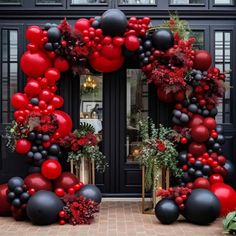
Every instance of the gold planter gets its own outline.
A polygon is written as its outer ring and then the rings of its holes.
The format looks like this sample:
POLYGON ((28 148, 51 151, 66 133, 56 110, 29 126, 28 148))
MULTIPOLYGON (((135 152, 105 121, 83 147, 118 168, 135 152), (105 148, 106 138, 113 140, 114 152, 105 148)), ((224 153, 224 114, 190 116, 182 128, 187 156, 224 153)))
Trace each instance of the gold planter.
POLYGON ((161 199, 160 197, 156 197, 156 190, 160 188, 166 189, 169 188, 170 182, 170 174, 168 169, 156 169, 154 166, 154 174, 153 185, 152 190, 148 193, 145 191, 145 166, 142 166, 142 213, 145 214, 154 214, 154 209, 157 202, 161 199), (149 200, 147 200, 147 193, 148 195, 149 193, 149 200))
POLYGON ((81 158, 79 165, 75 162, 74 161, 70 161, 71 173, 75 174, 79 179, 79 180, 85 184, 95 184, 95 171, 94 160, 91 160, 85 157, 81 158))

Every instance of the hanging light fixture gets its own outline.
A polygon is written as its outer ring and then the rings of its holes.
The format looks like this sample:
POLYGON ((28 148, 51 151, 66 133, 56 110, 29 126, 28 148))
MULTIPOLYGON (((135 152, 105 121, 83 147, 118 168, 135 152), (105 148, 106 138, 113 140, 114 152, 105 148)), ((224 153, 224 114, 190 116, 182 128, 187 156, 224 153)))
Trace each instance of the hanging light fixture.
POLYGON ((92 90, 96 88, 97 86, 96 82, 93 78, 92 75, 87 75, 87 76, 83 84, 84 89, 92 90))

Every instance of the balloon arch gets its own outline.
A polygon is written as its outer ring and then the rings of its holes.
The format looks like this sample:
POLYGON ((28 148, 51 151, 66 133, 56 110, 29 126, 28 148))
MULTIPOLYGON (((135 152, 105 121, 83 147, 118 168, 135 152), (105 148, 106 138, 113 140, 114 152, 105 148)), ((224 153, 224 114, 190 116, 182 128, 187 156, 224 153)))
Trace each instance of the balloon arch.
MULTIPOLYGON (((43 27, 31 26, 26 30, 26 37, 28 41, 27 50, 22 56, 20 62, 21 68, 27 77, 27 82, 23 91, 12 95, 11 102, 14 109, 14 129, 15 152, 25 155, 31 160, 29 175, 24 182, 21 178, 13 177, 8 183, 7 196, 10 204, 5 200, 5 207, 0 214, 9 214, 8 204, 17 220, 21 218, 26 207, 28 217, 36 224, 47 224, 55 222, 59 212, 61 225, 66 222, 66 211, 58 197, 63 197, 66 191, 72 194, 83 186, 72 176, 67 176, 71 182, 63 189, 59 183, 55 191, 56 195, 51 192, 53 181, 61 178, 63 183, 63 175, 61 165, 57 158, 61 156, 61 148, 66 143, 65 139, 74 140, 71 133, 72 123, 70 116, 64 112, 57 109, 63 106, 63 97, 56 95, 57 87, 56 83, 61 78, 61 73, 71 69, 76 73, 90 68, 98 72, 110 72, 118 70, 127 59, 137 61, 148 82, 156 85, 158 98, 174 107, 172 120, 174 129, 180 134, 178 159, 179 167, 184 172, 178 184, 192 189, 193 183, 202 186, 213 184, 211 189, 216 195, 206 190, 193 190, 188 201, 185 193, 179 195, 174 204, 177 208, 186 201, 187 210, 186 216, 192 223, 207 224, 214 220, 219 214, 218 198, 221 203, 221 213, 225 214, 235 208, 235 202, 229 207, 228 201, 234 192, 229 186, 223 183, 223 179, 227 177, 226 159, 222 153, 222 146, 224 139, 222 127, 216 124, 217 106, 219 98, 223 97, 225 75, 217 68, 211 66, 212 62, 211 55, 206 50, 193 50, 194 38, 188 37, 189 33, 188 28, 185 23, 174 17, 158 27, 150 27, 150 17, 139 18, 132 17, 128 20, 122 11, 115 9, 110 9, 101 16, 89 19, 78 19, 72 28, 65 19, 59 25, 47 23, 43 27), (196 208, 197 197, 201 194, 204 204, 201 208, 196 208), (46 214, 38 217, 36 213, 39 206, 46 214), (51 207, 44 206, 42 201, 51 201, 51 207), (199 211, 205 217, 200 218, 194 214, 199 211), (226 188, 228 195, 222 192, 226 188), (33 184, 32 177, 37 184, 33 184), (214 207, 213 211, 208 207, 214 207), (193 182, 198 179, 197 183, 193 182)), ((70 207, 66 210, 81 206, 88 211, 91 216, 96 211, 96 205, 90 208, 87 206, 95 202, 80 199, 80 203, 70 205, 69 197, 66 202, 70 207)), ((87 142, 95 142, 92 137, 70 142, 66 149, 73 150, 87 142)), ((171 203, 167 200, 158 204, 157 216, 162 223, 170 223, 175 219, 175 215, 169 218, 170 222, 158 215, 165 206, 171 203)), ((76 221, 75 217, 69 219, 72 224, 89 222, 82 218, 76 221)), ((5 184, 2 188, 6 192, 7 188, 5 184)))

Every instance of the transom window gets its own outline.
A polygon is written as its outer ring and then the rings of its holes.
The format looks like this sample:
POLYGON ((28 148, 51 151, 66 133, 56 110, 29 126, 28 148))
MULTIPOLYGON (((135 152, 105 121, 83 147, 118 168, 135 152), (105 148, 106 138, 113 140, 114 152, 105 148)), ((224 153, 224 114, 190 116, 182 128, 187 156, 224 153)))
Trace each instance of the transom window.
POLYGON ((214 4, 217 5, 233 5, 233 0, 214 0, 214 4))
POLYGON ((0 0, 0 4, 17 4, 17 5, 21 3, 21 0, 0 0))
POLYGON ((192 5, 197 4, 204 4, 205 2, 205 0, 171 0, 171 4, 176 5, 189 5, 194 4, 192 5))
POLYGON ((62 0, 36 0, 36 4, 62 4, 62 0))
POLYGON ((71 5, 86 4, 107 4, 108 0, 71 0, 71 5))
POLYGON ((120 0, 120 4, 126 4, 141 5, 150 5, 150 4, 152 5, 156 3, 156 0, 120 0))

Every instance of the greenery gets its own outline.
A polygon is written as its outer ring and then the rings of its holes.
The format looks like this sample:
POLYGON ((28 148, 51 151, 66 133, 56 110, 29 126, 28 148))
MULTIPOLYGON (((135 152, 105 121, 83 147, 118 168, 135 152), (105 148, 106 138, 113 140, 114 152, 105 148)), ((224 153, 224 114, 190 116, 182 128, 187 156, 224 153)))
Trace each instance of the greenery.
POLYGON ((161 125, 157 129, 151 119, 147 119, 139 121, 139 126, 141 141, 142 139, 141 145, 141 149, 139 153, 140 163, 145 166, 145 187, 146 191, 150 191, 153 186, 153 180, 158 178, 157 174, 159 169, 165 168, 170 170, 171 174, 176 177, 180 177, 182 175, 182 171, 177 167, 177 159, 178 153, 175 146, 175 143, 177 139, 177 133, 173 130, 171 128, 167 128, 161 125))
POLYGON ((232 234, 232 235, 236 235, 236 211, 235 211, 228 213, 226 217, 223 220, 223 224, 225 233, 232 234))

